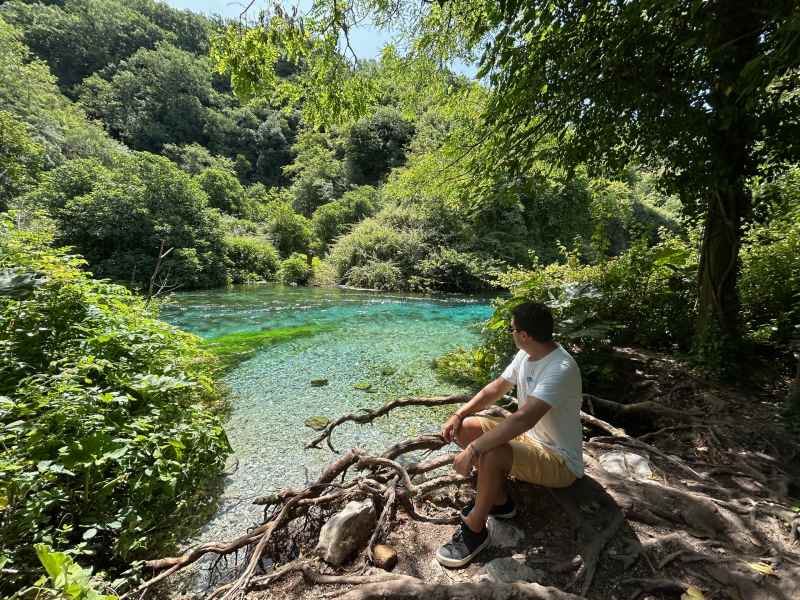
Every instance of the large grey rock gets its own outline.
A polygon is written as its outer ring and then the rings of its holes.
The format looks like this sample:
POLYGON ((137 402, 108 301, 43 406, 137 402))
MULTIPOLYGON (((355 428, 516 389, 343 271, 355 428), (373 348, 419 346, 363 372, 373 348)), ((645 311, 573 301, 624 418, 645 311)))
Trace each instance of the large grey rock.
POLYGON ((545 574, 541 571, 532 569, 525 562, 524 555, 516 555, 513 557, 504 557, 495 559, 487 563, 482 571, 476 576, 476 580, 480 581, 487 580, 497 583, 511 583, 519 581, 530 582, 540 581, 545 574))
POLYGON ((601 456, 599 460, 601 467, 608 472, 623 477, 643 479, 651 479, 654 474, 647 458, 631 452, 620 450, 615 450, 606 453, 601 456))
POLYGON ((363 547, 370 537, 376 522, 376 512, 371 500, 366 500, 362 502, 352 501, 347 504, 344 509, 329 519, 321 529, 317 550, 323 560, 334 566, 340 566, 350 559, 355 553, 363 547))
POLYGON ((524 542, 525 536, 524 532, 518 527, 509 522, 492 518, 488 518, 487 525, 491 539, 491 544, 496 547, 505 548, 513 548, 518 546, 524 542))

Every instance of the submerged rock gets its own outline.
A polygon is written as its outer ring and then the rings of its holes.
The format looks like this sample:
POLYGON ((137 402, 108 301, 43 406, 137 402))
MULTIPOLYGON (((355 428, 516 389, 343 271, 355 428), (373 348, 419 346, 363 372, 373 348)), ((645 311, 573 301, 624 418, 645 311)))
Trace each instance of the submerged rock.
POLYGON ((314 387, 320 387, 328 385, 329 382, 328 379, 322 378, 318 379, 314 379, 310 380, 310 385, 314 387))
POLYGON ((366 500, 362 502, 352 501, 347 504, 344 509, 329 519, 321 529, 316 550, 325 561, 334 566, 341 566, 363 547, 370 537, 376 522, 376 514, 374 506, 371 500, 366 500))
POLYGON ((381 375, 386 376, 390 376, 395 374, 397 370, 393 367, 385 367, 381 369, 381 375))
POLYGON ((313 416, 308 418, 304 421, 304 425, 317 431, 325 429, 331 421, 329 418, 322 416, 313 416))
POLYGON ((367 382, 360 382, 353 385, 353 388, 357 390, 363 391, 367 391, 371 390, 372 386, 372 384, 367 382))

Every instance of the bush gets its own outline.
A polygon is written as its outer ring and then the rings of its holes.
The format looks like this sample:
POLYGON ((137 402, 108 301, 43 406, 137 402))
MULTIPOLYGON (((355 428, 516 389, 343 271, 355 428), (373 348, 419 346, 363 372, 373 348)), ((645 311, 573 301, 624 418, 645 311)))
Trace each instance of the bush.
POLYGON ((237 236, 230 236, 225 239, 226 255, 229 265, 229 273, 232 283, 240 283, 273 279, 280 264, 278 253, 270 243, 260 238, 237 236))
POLYGON ((354 266, 347 272, 346 277, 348 285, 355 287, 366 288, 380 290, 397 290, 406 287, 403 279, 403 275, 400 269, 394 262, 390 261, 373 260, 365 264, 354 266))
POLYGON ((211 167, 206 169, 196 176, 196 181, 206 194, 208 198, 209 205, 231 215, 244 216, 246 212, 246 199, 245 190, 233 173, 219 168, 211 167))
POLYGON ((290 205, 280 200, 276 200, 269 203, 265 210, 267 215, 268 229, 272 242, 282 256, 286 257, 296 252, 307 253, 310 247, 312 239, 310 222, 307 218, 293 211, 290 205))
POLYGON ((312 219, 312 226, 315 234, 323 250, 326 250, 333 240, 344 234, 356 223, 373 214, 378 202, 378 192, 375 188, 368 186, 364 186, 347 192, 339 199, 320 206, 314 213, 312 219))
POLYGON ((798 333, 796 329, 800 322, 800 227, 800 167, 795 167, 772 182, 764 185, 757 192, 762 204, 762 210, 767 213, 765 223, 754 225, 745 236, 741 254, 742 268, 738 283, 746 329, 751 338, 760 343, 772 342, 783 347, 798 333))
POLYGON ((312 269, 308 264, 308 259, 306 255, 295 253, 288 258, 282 261, 278 270, 277 277, 280 282, 286 285, 294 284, 301 285, 305 285, 309 280, 312 274, 312 269))
POLYGON ((200 339, 156 319, 156 310, 120 286, 90 279, 80 268, 84 261, 50 249, 43 234, 14 230, 10 218, 0 216, 0 271, 27 283, 16 288, 0 287, 0 497, 0 537, 3 541, 0 558, 5 564, 0 590, 4 596, 35 579, 33 543, 45 543, 57 550, 71 549, 78 561, 117 573, 129 567, 132 560, 167 551, 181 534, 176 524, 191 527, 211 503, 209 487, 221 473, 229 448, 219 415, 222 397, 211 376, 215 361, 201 349, 200 339))
POLYGON ((425 289, 469 293, 490 289, 489 278, 497 271, 500 262, 485 259, 474 253, 466 252, 460 252, 452 248, 442 247, 434 250, 431 255, 423 260, 419 265, 418 286, 425 289))

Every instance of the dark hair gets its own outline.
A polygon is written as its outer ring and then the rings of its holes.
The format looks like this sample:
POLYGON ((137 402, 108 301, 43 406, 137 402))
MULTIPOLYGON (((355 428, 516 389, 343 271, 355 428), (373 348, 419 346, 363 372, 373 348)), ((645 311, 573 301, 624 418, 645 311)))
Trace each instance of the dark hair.
POLYGON ((530 302, 526 302, 519 305, 512 310, 512 315, 516 323, 516 328, 527 333, 535 340, 541 343, 552 341, 553 337, 553 317, 549 308, 545 304, 530 302))

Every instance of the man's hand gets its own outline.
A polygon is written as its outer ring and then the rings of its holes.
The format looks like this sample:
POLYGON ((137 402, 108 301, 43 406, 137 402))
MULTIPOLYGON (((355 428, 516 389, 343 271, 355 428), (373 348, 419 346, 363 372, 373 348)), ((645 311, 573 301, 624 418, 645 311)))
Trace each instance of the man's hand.
POLYGON ((445 423, 442 430, 441 434, 445 441, 449 443, 453 441, 461 425, 461 418, 457 414, 453 414, 445 423))
POLYGON ((453 463, 454 470, 459 474, 463 476, 467 476, 469 475, 476 456, 471 446, 468 446, 456 456, 453 463))

